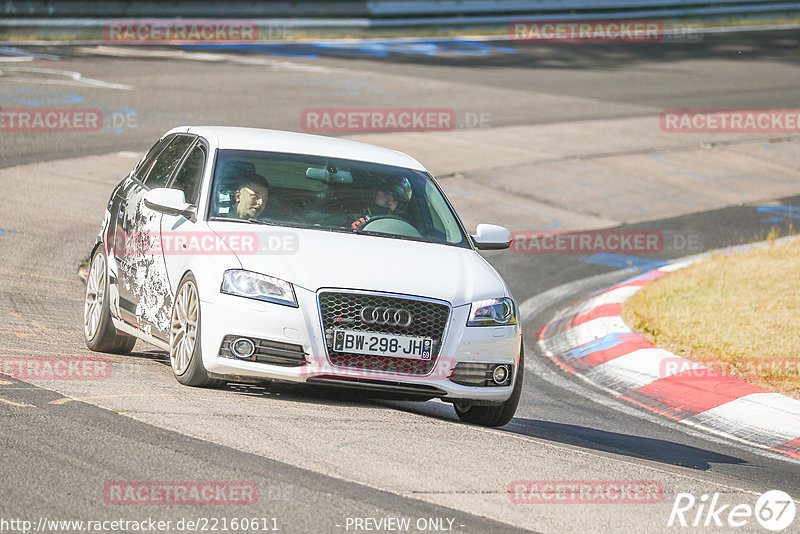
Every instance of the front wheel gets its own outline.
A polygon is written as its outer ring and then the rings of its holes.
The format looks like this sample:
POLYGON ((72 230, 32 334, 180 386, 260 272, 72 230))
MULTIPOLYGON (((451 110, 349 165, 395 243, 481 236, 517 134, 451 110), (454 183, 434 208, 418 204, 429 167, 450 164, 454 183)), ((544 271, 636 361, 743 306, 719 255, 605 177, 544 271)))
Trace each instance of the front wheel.
POLYGON ((202 353, 200 339, 200 303, 197 282, 192 274, 188 273, 179 285, 176 295, 171 316, 169 350, 170 363, 176 379, 182 384, 190 386, 203 387, 216 386, 222 382, 210 378, 202 362, 202 353))
POLYGON ((524 372, 524 347, 521 345, 515 384, 511 395, 508 400, 501 404, 496 406, 479 406, 460 403, 454 403, 454 407, 457 415, 460 420, 467 423, 490 427, 499 427, 503 426, 511 421, 518 406, 522 391, 524 372))

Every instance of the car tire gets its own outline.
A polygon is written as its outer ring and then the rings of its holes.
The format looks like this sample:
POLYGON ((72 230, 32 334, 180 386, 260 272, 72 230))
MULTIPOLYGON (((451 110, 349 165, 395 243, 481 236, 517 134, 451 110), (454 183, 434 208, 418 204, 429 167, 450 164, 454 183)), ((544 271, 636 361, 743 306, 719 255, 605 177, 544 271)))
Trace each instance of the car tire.
POLYGON ((497 406, 484 406, 472 405, 461 403, 454 403, 454 408, 459 419, 464 422, 477 425, 489 427, 500 427, 505 425, 512 420, 518 406, 522 391, 524 372, 524 348, 521 343, 515 385, 511 395, 508 400, 497 406))
POLYGON ((179 285, 175 297, 170 322, 169 355, 171 367, 176 378, 181 384, 196 387, 214 387, 220 385, 222 381, 210 378, 202 362, 202 350, 200 340, 201 308, 196 279, 191 273, 187 273, 179 285))
POLYGON ((136 338, 118 331, 114 326, 110 313, 109 300, 107 257, 102 245, 96 249, 92 257, 87 278, 86 293, 84 304, 84 336, 87 347, 93 351, 120 354, 127 354, 131 352, 136 342, 136 338))

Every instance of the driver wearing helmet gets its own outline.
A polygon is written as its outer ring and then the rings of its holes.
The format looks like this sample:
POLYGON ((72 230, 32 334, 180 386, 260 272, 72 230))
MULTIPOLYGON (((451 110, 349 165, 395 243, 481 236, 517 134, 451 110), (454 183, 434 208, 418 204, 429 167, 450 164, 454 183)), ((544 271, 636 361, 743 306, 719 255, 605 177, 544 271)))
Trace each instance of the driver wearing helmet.
POLYGON ((406 204, 410 201, 412 194, 412 189, 409 181, 406 177, 383 179, 372 196, 370 205, 366 207, 364 215, 352 223, 353 230, 362 230, 372 218, 396 214, 395 213, 398 209, 406 204))

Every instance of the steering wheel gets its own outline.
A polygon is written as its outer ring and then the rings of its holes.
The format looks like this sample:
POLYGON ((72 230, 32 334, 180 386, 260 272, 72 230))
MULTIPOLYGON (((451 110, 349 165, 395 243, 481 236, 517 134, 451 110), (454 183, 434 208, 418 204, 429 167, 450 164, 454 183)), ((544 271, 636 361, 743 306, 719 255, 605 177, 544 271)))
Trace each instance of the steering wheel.
POLYGON ((421 233, 403 217, 395 215, 381 215, 370 218, 367 222, 361 229, 363 231, 377 232, 392 235, 399 235, 409 237, 422 237, 421 233))

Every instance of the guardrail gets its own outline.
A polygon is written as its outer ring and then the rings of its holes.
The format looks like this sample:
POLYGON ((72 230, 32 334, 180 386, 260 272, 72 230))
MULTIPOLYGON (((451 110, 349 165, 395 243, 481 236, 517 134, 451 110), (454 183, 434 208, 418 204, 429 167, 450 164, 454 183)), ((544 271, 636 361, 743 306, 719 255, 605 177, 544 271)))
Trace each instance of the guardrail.
POLYGON ((411 17, 437 15, 457 16, 463 14, 502 14, 531 14, 537 12, 542 14, 556 12, 563 14, 571 12, 592 13, 598 14, 603 11, 610 10, 674 9, 705 7, 738 7, 746 9, 756 8, 760 5, 786 3, 786 1, 766 0, 633 0, 441 0, 435 1, 413 0, 375 0, 367 2, 367 9, 372 17, 399 16, 411 17))
POLYGON ((31 19, 50 20, 68 17, 72 19, 113 18, 200 18, 204 17, 223 18, 243 17, 261 19, 292 18, 348 18, 369 20, 371 25, 424 24, 441 23, 445 20, 461 24, 493 22, 503 22, 521 17, 589 18, 710 15, 736 13, 743 14, 798 10, 800 2, 788 0, 497 0, 332 0, 328 1, 314 0, 245 2, 240 0, 224 2, 211 2, 195 0, 169 0, 142 2, 114 0, 3 0, 0 4, 0 23, 15 19, 31 19))
POLYGON ((11 44, 26 41, 85 43, 107 42, 103 32, 110 22, 136 18, 142 22, 167 19, 186 24, 223 20, 239 20, 259 29, 257 42, 281 41, 303 37, 376 36, 398 35, 410 28, 429 28, 434 34, 451 32, 453 28, 487 28, 496 33, 497 27, 521 20, 550 20, 657 19, 661 20, 729 16, 765 16, 799 18, 800 0, 471 0, 332 0, 328 1, 310 0, 245 2, 241 0, 214 2, 194 0, 169 0, 141 2, 114 0, 0 0, 0 44, 11 44))
POLYGON ((371 27, 451 25, 480 25, 509 23, 524 18, 547 20, 573 20, 639 18, 672 18, 787 13, 800 10, 800 2, 784 0, 707 0, 703 1, 687 0, 678 1, 672 0, 545 0, 533 1, 513 0, 507 1, 471 0, 430 2, 393 0, 377 0, 369 2, 371 27))

